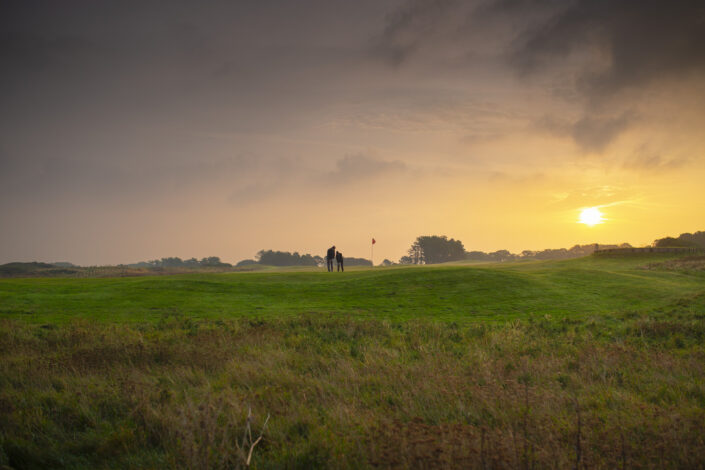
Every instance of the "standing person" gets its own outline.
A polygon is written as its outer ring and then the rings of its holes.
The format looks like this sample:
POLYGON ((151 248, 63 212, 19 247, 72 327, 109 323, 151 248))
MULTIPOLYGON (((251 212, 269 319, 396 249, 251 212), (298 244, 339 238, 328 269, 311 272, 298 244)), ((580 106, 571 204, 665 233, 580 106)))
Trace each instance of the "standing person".
POLYGON ((326 260, 327 262, 327 268, 328 272, 333 272, 333 259, 335 258, 335 254, 336 250, 335 251, 335 246, 333 246, 327 250, 326 260))
POLYGON ((336 256, 337 270, 340 272, 344 272, 344 268, 343 263, 344 259, 342 253, 338 251, 337 253, 336 251, 336 256))

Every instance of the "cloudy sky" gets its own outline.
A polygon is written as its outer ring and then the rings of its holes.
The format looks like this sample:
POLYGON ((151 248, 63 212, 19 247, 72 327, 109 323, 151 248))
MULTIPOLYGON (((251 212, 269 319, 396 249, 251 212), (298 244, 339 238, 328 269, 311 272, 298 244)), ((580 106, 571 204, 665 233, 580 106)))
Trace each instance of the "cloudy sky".
POLYGON ((414 0, 100 1, 3 0, 0 11, 0 261, 66 260, 81 264, 125 263, 168 256, 219 256, 230 263, 253 256, 260 248, 321 254, 333 243, 347 256, 369 257, 370 239, 376 237, 375 258, 398 260, 418 235, 443 234, 462 240, 468 250, 567 248, 577 243, 650 243, 654 238, 705 229, 705 4, 700 0, 414 0), (576 222, 584 207, 599 207, 607 221, 591 227, 576 222))

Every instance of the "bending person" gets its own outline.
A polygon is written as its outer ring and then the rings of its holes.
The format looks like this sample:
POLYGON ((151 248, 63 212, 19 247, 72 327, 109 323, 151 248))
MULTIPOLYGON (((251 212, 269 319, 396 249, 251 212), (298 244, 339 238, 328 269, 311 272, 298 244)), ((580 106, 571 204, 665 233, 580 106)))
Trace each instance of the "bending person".
POLYGON ((337 270, 340 272, 344 272, 344 268, 343 264, 344 260, 342 253, 338 251, 336 254, 337 270))

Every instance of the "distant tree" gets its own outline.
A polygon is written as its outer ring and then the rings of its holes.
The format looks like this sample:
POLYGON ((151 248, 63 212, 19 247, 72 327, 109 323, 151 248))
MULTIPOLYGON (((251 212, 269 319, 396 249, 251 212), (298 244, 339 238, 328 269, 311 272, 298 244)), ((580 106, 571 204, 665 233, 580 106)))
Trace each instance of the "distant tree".
POLYGON ((127 265, 128 267, 137 268, 152 268, 155 266, 149 262, 141 261, 143 262, 132 263, 127 265))
POLYGON ((70 262, 54 262, 53 265, 58 267, 67 268, 78 267, 78 266, 70 262))
POLYGON ((659 247, 694 247, 705 248, 705 232, 701 231, 693 233, 683 233, 676 238, 670 237, 659 239, 654 242, 654 246, 659 247))
POLYGON ((564 259, 569 257, 569 253, 567 249, 562 248, 560 249, 548 249, 540 251, 536 253, 535 258, 540 260, 559 259, 564 259))
POLYGON ((693 233, 685 233, 680 235, 679 238, 680 239, 691 244, 691 245, 696 247, 705 248, 705 231, 700 231, 693 233))
POLYGON ((654 244, 657 247, 682 247, 689 246, 684 243, 684 241, 679 238, 666 237, 661 239, 656 240, 654 244))
POLYGON ((466 253, 466 259, 476 261, 487 261, 491 260, 490 256, 486 253, 481 251, 471 251, 466 253))
POLYGON ((408 251, 408 254, 412 264, 423 264, 424 260, 423 251, 421 247, 418 243, 414 243, 408 251))
POLYGON ((200 260, 199 264, 202 266, 208 266, 220 263, 220 259, 217 257, 205 257, 200 260))
POLYGON ((240 267, 247 266, 251 265, 258 264, 257 261, 256 261, 252 259, 246 259, 239 261, 236 265, 236 267, 240 267))
POLYGON ((256 259, 260 264, 274 266, 318 266, 320 257, 315 257, 309 254, 306 254, 302 256, 297 252, 292 253, 279 251, 267 250, 261 250, 256 254, 256 259))
POLYGON ((210 256, 212 257, 205 257, 200 261, 200 265, 206 267, 228 267, 232 266, 231 264, 227 263, 221 262, 220 258, 215 256, 210 256))
POLYGON ((201 259, 200 261, 193 257, 184 261, 178 257, 167 257, 156 260, 157 259, 129 264, 126 266, 141 268, 168 268, 181 267, 196 268, 204 266, 231 267, 231 264, 222 262, 219 257, 214 256, 201 259))
POLYGON ((411 256, 402 256, 399 261, 399 264, 413 264, 413 260, 411 256))
POLYGON ((372 262, 368 259, 362 258, 349 257, 345 257, 344 262, 346 267, 351 266, 372 266, 372 262))
POLYGON ((299 257, 299 265, 310 266, 317 266, 318 264, 317 262, 312 255, 308 254, 304 254, 304 255, 299 257))
POLYGON ((516 255, 513 254, 507 250, 499 250, 488 254, 490 255, 489 256, 493 261, 497 261, 502 262, 512 260, 516 258, 516 255))
POLYGON ((507 250, 499 250, 491 253, 487 253, 480 251, 470 251, 466 253, 466 259, 480 261, 508 261, 521 259, 525 260, 532 259, 544 260, 555 259, 567 259, 581 257, 591 255, 596 249, 625 248, 631 248, 632 246, 626 242, 620 245, 601 245, 595 244, 575 245, 569 249, 562 248, 558 249, 549 249, 537 251, 529 250, 525 250, 518 254, 511 253, 507 250))
POLYGON ((621 245, 627 245, 626 248, 631 248, 631 245, 627 244, 618 245, 614 244, 595 244, 596 248, 595 249, 603 250, 608 249, 615 249, 624 247, 621 245))
POLYGON ((166 258, 162 258, 160 261, 160 265, 158 266, 165 267, 182 267, 184 264, 182 260, 178 257, 168 257, 166 258))
POLYGON ((395 264, 390 260, 388 259, 384 259, 381 264, 381 266, 391 266, 395 264))
POLYGON ((449 239, 445 236, 433 236, 421 236, 416 239, 409 250, 409 255, 413 260, 414 264, 434 264, 457 260, 461 260, 465 258, 465 248, 460 240, 449 239))

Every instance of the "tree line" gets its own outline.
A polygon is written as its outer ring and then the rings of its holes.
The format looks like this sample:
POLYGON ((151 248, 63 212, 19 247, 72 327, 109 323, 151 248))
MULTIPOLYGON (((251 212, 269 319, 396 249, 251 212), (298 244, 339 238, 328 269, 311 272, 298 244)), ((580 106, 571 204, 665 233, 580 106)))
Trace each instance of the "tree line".
POLYGON ((210 267, 232 267, 232 264, 223 262, 216 256, 212 256, 210 257, 205 257, 200 260, 193 258, 183 260, 178 257, 169 257, 140 262, 126 265, 129 267, 140 268, 169 268, 182 267, 187 268, 210 267))
MULTIPOLYGON (((318 255, 304 254, 302 255, 297 252, 280 251, 270 250, 261 250, 256 254, 255 259, 246 259, 237 263, 235 267, 240 267, 257 264, 261 265, 274 266, 322 266, 326 263, 324 257, 318 255)), ((372 261, 363 258, 345 257, 345 266, 372 266, 372 261)))
MULTIPOLYGON (((465 260, 499 262, 525 260, 544 260, 576 258, 591 255, 596 249, 633 248, 627 243, 610 245, 602 244, 575 245, 571 248, 549 249, 536 251, 525 250, 520 253, 512 253, 507 250, 499 250, 492 252, 466 251, 462 241, 446 237, 445 235, 418 236, 408 250, 406 255, 401 257, 397 263, 386 259, 380 264, 387 266, 398 264, 436 264, 445 262, 465 260)), ((235 265, 239 267, 255 264, 273 266, 323 266, 325 261, 323 256, 284 251, 268 250, 260 250, 253 259, 245 259, 235 265)), ((128 267, 145 268, 167 268, 182 267, 187 268, 210 267, 229 267, 233 265, 221 261, 219 257, 213 256, 200 259, 192 258, 184 260, 178 257, 169 257, 129 264, 128 267)), ((655 240, 652 246, 659 247, 697 247, 705 249, 705 230, 692 233, 684 233, 675 238, 670 236, 655 240)), ((372 266, 372 262, 368 259, 351 257, 345 257, 345 266, 372 266)))
POLYGON ((705 231, 698 231, 694 233, 684 233, 675 238, 670 236, 655 240, 653 245, 656 247, 672 247, 705 248, 705 231))
MULTIPOLYGON (((549 249, 537 251, 525 250, 518 254, 512 253, 507 250, 500 250, 492 252, 472 251, 466 251, 462 241, 446 237, 445 235, 418 236, 408 250, 407 255, 401 257, 397 264, 387 258, 381 263, 382 267, 398 264, 436 264, 445 262, 465 260, 498 262, 524 260, 540 260, 576 258, 591 255, 596 249, 623 248, 632 248, 629 244, 614 245, 598 244, 576 245, 569 249, 549 249)), ((235 266, 239 267, 256 264, 274 266, 323 266, 325 262, 324 257, 316 255, 293 253, 284 251, 260 250, 254 259, 242 260, 235 266)), ((371 260, 366 259, 345 257, 346 266, 372 266, 371 260)))
MULTIPOLYGON (((631 248, 631 244, 625 243, 618 245, 593 244, 581 245, 576 245, 569 249, 562 248, 558 249, 549 249, 537 251, 525 250, 518 254, 512 253, 507 250, 498 250, 493 252, 471 251, 466 251, 461 241, 445 236, 420 236, 412 243, 407 255, 400 258, 399 264, 434 264, 453 261, 467 260, 500 262, 522 260, 533 260, 566 259, 587 256, 591 254, 597 249, 624 248, 631 248)), ((395 264, 386 259, 382 264, 387 265, 395 264)))

